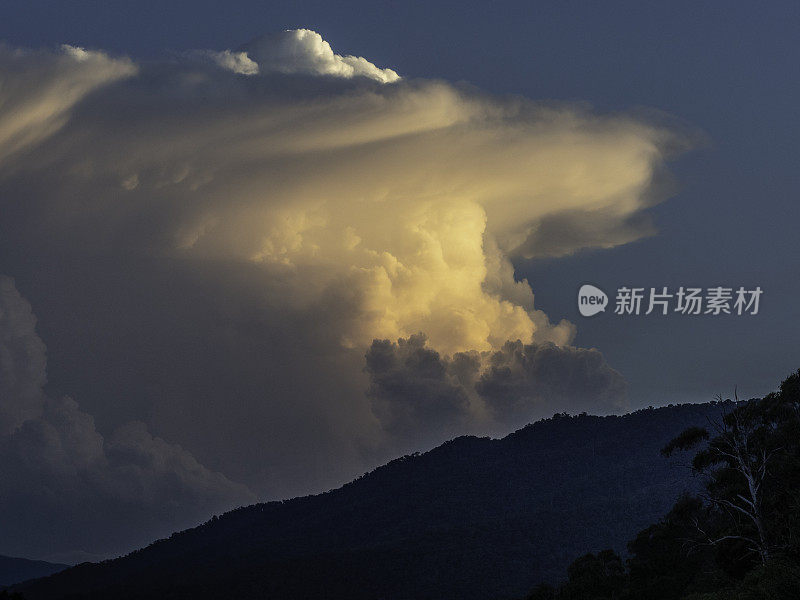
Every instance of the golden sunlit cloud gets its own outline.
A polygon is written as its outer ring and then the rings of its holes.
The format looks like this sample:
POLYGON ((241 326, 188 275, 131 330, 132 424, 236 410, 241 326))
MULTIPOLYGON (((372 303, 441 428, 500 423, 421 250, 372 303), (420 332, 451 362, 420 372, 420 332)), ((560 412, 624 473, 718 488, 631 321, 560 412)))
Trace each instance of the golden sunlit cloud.
MULTIPOLYGON (((61 270, 91 259, 96 280, 114 272, 116 262, 146 258, 137 268, 182 270, 206 282, 207 295, 189 302, 221 313, 220 322, 197 322, 205 355, 220 357, 208 375, 184 357, 159 360, 148 389, 163 432, 186 435, 185 414, 190 411, 205 444, 223 415, 232 431, 258 422, 278 442, 263 450, 271 472, 243 473, 249 485, 293 478, 297 466, 281 446, 304 445, 312 434, 318 458, 302 455, 319 475, 280 489, 302 492, 323 487, 398 449, 415 449, 458 433, 499 433, 569 406, 598 413, 625 408, 625 380, 594 350, 571 348, 576 328, 566 320, 554 324, 535 304, 530 283, 516 280, 512 260, 569 255, 582 249, 614 247, 653 232, 646 209, 658 200, 665 160, 685 143, 682 134, 640 117, 594 114, 586 108, 489 95, 467 86, 403 76, 360 57, 338 55, 315 31, 295 30, 261 38, 236 50, 191 52, 161 63, 140 63, 70 46, 54 52, 0 51, 0 237, 21 256, 63 257, 61 270)), ((226 437, 221 443, 236 444, 248 436, 226 437)), ((157 285, 137 271, 145 287, 157 285)), ((241 456, 224 465, 239 469, 241 456)))
MULTIPOLYGON (((43 143, 37 153, 64 173, 60 188, 47 191, 45 202, 79 228, 97 219, 103 228, 90 236, 113 238, 143 212, 155 214, 159 225, 131 246, 151 252, 254 261, 263 264, 265 280, 277 269, 286 300, 293 305, 314 303, 334 285, 349 289, 353 298, 340 339, 345 346, 365 347, 375 338, 398 338, 425 331, 432 346, 445 352, 498 349, 508 340, 570 342, 575 331, 568 322, 553 325, 536 309, 527 282, 514 282, 510 258, 570 253, 585 247, 610 247, 650 233, 649 224, 638 217, 649 202, 648 190, 675 136, 662 128, 622 116, 598 117, 572 107, 544 108, 524 100, 489 97, 442 82, 402 80, 344 66, 364 59, 344 61, 316 34, 304 30, 255 41, 229 72, 203 69, 189 63, 155 83, 125 60, 112 60, 99 53, 72 49, 59 56, 41 57, 43 78, 18 94, 17 101, 31 108, 24 120, 25 134, 2 126, 3 137, 16 140, 9 153, 25 144, 43 143), (108 85, 124 76, 130 81, 104 97, 104 116, 82 111, 56 135, 70 107, 103 83, 108 85), (281 60, 289 64, 283 71, 323 75, 312 92, 295 101, 290 80, 267 78, 281 60), (64 188, 90 196, 81 210, 63 206, 64 188), (259 64, 259 76, 239 77, 248 61, 259 64), (341 89, 325 79, 350 78, 356 83, 341 89), (58 92, 64 81, 72 83, 68 97, 58 92), (107 118, 114 113, 125 114, 124 122, 107 118), (556 235, 547 227, 556 221, 556 235)), ((20 162, 18 168, 31 172, 43 165, 20 162)))

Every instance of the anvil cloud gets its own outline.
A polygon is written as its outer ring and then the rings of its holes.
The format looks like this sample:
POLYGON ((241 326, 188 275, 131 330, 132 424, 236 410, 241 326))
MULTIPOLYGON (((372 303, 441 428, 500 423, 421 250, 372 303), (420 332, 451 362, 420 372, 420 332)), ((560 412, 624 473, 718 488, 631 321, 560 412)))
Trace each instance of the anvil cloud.
POLYGON ((110 399, 82 398, 110 424, 132 412, 209 463, 265 496, 287 495, 330 486, 396 452, 418 449, 457 433, 498 433, 559 410, 615 411, 625 406, 624 380, 595 352, 570 347, 576 328, 566 321, 554 323, 536 307, 530 283, 514 279, 513 259, 563 256, 585 248, 609 248, 653 233, 646 209, 658 200, 665 160, 686 141, 670 128, 633 116, 592 114, 586 107, 538 104, 523 98, 495 97, 464 85, 405 77, 358 57, 339 55, 315 32, 299 29, 261 38, 236 50, 191 52, 159 63, 143 63, 67 46, 55 52, 0 49, 0 247, 8 254, 1 267, 20 281, 43 281, 49 268, 59 273, 43 286, 63 295, 63 306, 125 298, 110 282, 132 264, 130 296, 153 304, 150 312, 132 310, 118 321, 100 315, 81 325, 114 340, 104 372, 83 374, 77 379, 107 381, 121 364, 140 373, 110 399), (121 331, 135 338, 147 330, 147 361, 121 331), (92 291, 83 284, 90 263, 92 291))

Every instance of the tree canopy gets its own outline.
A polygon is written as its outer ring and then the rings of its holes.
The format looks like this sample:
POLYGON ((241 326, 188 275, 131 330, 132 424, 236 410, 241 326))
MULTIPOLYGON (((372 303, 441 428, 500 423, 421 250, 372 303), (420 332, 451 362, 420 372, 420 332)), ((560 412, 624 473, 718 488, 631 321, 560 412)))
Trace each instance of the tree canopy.
POLYGON ((700 494, 682 496, 663 519, 642 531, 628 544, 629 556, 625 561, 610 550, 579 557, 568 569, 568 580, 558 588, 542 585, 532 591, 527 600, 791 600, 800 598, 800 369, 782 383, 779 390, 760 399, 719 404, 731 409, 704 427, 690 426, 665 445, 661 453, 667 457, 695 451, 687 468, 704 481, 700 494))

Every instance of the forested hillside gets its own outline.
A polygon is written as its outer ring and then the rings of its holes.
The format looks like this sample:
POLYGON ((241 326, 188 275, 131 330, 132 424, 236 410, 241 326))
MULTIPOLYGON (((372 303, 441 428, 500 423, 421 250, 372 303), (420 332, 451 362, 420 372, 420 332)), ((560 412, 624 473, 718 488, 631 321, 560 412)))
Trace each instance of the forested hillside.
POLYGON ((557 416, 528 426, 500 440, 460 437, 424 454, 400 458, 339 489, 321 495, 251 506, 229 513, 118 560, 76 567, 21 589, 29 600, 52 598, 259 598, 371 598, 458 599, 519 598, 540 581, 557 583, 574 557, 611 546, 620 553, 635 533, 664 515, 683 491, 696 491, 697 481, 677 460, 662 457, 659 450, 686 427, 701 426, 720 416, 727 405, 713 403, 643 410, 624 416, 557 416))

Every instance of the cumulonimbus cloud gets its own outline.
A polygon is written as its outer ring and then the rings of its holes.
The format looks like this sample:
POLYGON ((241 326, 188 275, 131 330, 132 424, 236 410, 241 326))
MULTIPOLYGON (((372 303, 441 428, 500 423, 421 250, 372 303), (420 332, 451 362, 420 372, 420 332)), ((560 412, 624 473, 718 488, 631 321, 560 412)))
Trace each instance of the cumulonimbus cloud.
MULTIPOLYGON (((0 51, 0 249, 9 249, 5 268, 25 271, 27 257, 59 257, 61 270, 93 260, 101 283, 117 263, 141 258, 142 272, 166 268, 203 282, 204 294, 192 297, 193 309, 222 315, 221 321, 179 325, 183 310, 163 330, 196 335, 207 353, 202 370, 164 349, 173 341, 166 334, 148 347, 163 354, 148 376, 150 394, 171 393, 149 411, 200 452, 204 444, 244 444, 253 436, 217 433, 221 415, 230 420, 229 430, 246 431, 259 422, 264 437, 258 462, 252 446, 241 445, 226 466, 241 471, 251 485, 268 479, 276 495, 330 486, 328 462, 355 471, 374 461, 387 436, 409 435, 422 445, 488 423, 512 428, 549 409, 615 410, 624 403, 624 387, 597 352, 570 348, 576 328, 565 320, 554 324, 535 304, 531 284, 515 279, 512 260, 571 254, 584 248, 612 248, 653 232, 646 210, 658 201, 665 160, 687 144, 684 135, 657 122, 624 114, 598 115, 583 107, 495 96, 442 81, 403 78, 362 58, 339 55, 314 31, 295 30, 261 38, 234 51, 195 53, 158 63, 141 63, 71 47, 54 52, 0 51), (436 373, 419 378, 418 367, 363 370, 382 351, 395 358, 412 349, 436 373), (316 481, 278 484, 317 469, 316 481), (408 345, 382 347, 373 340, 402 340, 408 345), (198 393, 219 401, 196 402, 198 393)), ((161 278, 139 277, 153 295, 161 278)), ((156 307, 180 301, 173 294, 156 307)))
MULTIPOLYGON (((19 102, 39 107, 30 121, 28 143, 36 145, 36 160, 7 160, 0 164, 18 177, 44 176, 36 195, 41 209, 59 214, 55 236, 85 234, 87 246, 125 243, 129 250, 259 262, 270 280, 272 271, 293 272, 282 284, 287 302, 307 302, 332 284, 354 289, 352 315, 342 342, 365 347, 374 338, 398 338, 424 331, 433 346, 446 352, 495 349, 508 340, 570 342, 572 331, 568 323, 552 326, 535 310, 527 282, 514 283, 509 261, 512 257, 571 253, 581 248, 624 243, 652 231, 640 214, 651 200, 647 194, 676 135, 663 128, 622 116, 598 117, 572 107, 546 108, 523 100, 494 98, 429 80, 383 84, 363 79, 343 88, 325 79, 299 84, 290 78, 246 78, 193 65, 173 65, 168 72, 141 67, 134 73, 129 63, 82 51, 84 55, 41 58, 62 78, 90 63, 108 64, 105 89, 93 93, 56 134, 53 123, 67 108, 50 97, 52 85, 35 80, 17 93, 19 102), (64 204, 65 195, 87 197, 80 209, 64 204)), ((311 32, 300 31, 257 42, 256 61, 312 61, 327 55, 311 32), (300 45, 284 52, 287 38, 300 45)))
POLYGON ((262 36, 252 41, 236 51, 226 50, 221 51, 201 50, 188 53, 188 57, 208 60, 225 69, 241 75, 251 75, 275 73, 294 74, 350 79, 357 77, 364 77, 382 83, 397 82, 401 77, 391 69, 378 67, 364 58, 350 55, 344 56, 334 53, 329 43, 319 33, 306 29, 296 29, 262 36))

